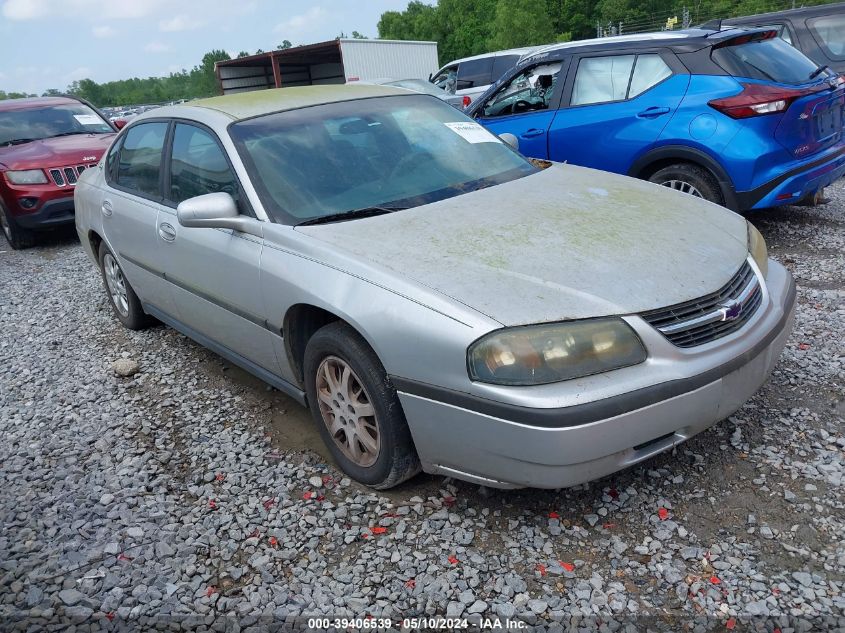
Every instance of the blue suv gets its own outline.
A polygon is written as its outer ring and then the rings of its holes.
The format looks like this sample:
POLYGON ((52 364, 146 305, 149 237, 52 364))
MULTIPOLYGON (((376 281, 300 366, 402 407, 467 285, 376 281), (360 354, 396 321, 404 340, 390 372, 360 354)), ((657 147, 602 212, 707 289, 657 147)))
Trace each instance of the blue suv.
POLYGON ((826 186, 845 175, 845 140, 842 133, 845 116, 845 78, 814 62, 782 40, 772 29, 745 30, 733 28, 722 30, 699 29, 581 41, 550 46, 530 54, 471 105, 467 112, 495 134, 510 133, 517 137, 520 151, 527 156, 574 164, 630 175, 680 190, 741 211, 816 200, 826 186))

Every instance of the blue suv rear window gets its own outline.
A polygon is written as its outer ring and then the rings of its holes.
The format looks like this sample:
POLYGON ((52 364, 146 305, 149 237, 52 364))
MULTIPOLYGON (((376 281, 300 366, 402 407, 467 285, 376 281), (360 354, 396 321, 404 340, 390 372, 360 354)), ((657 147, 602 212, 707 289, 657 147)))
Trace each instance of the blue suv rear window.
POLYGON ((712 59, 727 72, 735 77, 755 79, 790 84, 802 84, 810 81, 810 76, 817 68, 816 63, 778 37, 713 47, 712 59))

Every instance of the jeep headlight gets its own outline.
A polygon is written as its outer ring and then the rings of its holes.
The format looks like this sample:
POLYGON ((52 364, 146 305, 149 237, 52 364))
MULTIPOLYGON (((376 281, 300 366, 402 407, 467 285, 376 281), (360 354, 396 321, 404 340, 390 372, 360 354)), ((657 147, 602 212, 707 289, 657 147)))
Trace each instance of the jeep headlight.
POLYGON ((764 239, 760 232, 749 222, 747 222, 748 232, 748 249, 760 271, 764 279, 767 275, 768 267, 768 260, 767 247, 764 239))
POLYGON ((500 385, 523 386, 547 384, 592 375, 637 364, 646 360, 647 354, 642 342, 632 328, 621 319, 614 317, 509 328, 492 332, 473 343, 468 350, 468 369, 471 380, 500 385))
POLYGON ((38 184, 46 184, 48 180, 43 170, 39 169, 33 169, 31 170, 9 171, 5 172, 7 178, 10 183, 19 185, 38 184))

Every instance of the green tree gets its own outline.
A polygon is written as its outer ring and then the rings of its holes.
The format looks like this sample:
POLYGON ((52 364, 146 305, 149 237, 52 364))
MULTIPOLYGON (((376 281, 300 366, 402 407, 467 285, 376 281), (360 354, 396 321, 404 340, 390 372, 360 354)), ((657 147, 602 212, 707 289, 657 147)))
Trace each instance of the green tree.
POLYGON ((490 49, 505 49, 523 46, 545 44, 554 41, 555 35, 552 23, 545 12, 537 10, 537 0, 498 0, 495 13, 489 45, 490 49))
POLYGON ((286 39, 284 39, 282 43, 276 46, 277 50, 284 50, 288 49, 292 47, 292 45, 290 41, 286 39))
POLYGON ((357 31, 353 30, 352 33, 352 38, 357 39, 368 39, 368 37, 362 34, 357 31))

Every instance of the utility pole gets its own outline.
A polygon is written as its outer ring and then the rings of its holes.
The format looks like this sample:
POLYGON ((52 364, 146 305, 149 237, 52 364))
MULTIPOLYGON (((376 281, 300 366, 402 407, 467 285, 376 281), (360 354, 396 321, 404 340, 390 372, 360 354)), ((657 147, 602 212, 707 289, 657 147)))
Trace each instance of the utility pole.
POLYGON ((690 13, 688 8, 684 5, 682 13, 682 28, 687 30, 690 26, 690 13))

